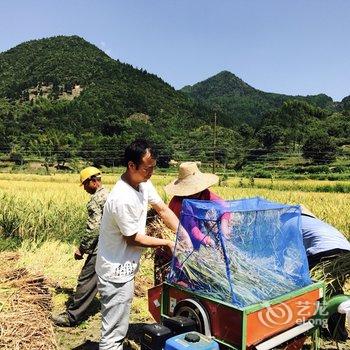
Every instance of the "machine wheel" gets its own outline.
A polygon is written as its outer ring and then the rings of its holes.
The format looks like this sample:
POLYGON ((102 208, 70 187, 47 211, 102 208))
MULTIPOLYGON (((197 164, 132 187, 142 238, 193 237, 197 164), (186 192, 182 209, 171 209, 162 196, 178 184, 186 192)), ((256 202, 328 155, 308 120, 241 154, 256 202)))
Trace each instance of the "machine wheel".
POLYGON ((211 335, 210 325, 210 321, 206 311, 204 307, 197 301, 192 299, 186 299, 181 301, 175 306, 174 311, 174 316, 181 316, 186 317, 192 319, 196 322, 198 332, 210 337, 211 335))

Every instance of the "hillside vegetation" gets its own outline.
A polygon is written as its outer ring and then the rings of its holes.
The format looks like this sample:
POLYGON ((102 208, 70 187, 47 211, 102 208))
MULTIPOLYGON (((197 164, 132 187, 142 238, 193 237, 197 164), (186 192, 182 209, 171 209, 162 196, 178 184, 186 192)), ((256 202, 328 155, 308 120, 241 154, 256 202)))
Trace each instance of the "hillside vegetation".
POLYGON ((269 93, 253 88, 235 75, 227 71, 223 71, 206 80, 193 85, 185 87, 181 90, 191 97, 202 102, 211 107, 216 107, 226 125, 231 125, 244 122, 256 126, 260 124, 260 120, 263 115, 270 110, 282 107, 283 103, 289 100, 303 101, 311 105, 333 111, 336 107, 336 103, 333 102, 332 98, 324 94, 312 96, 292 96, 274 93, 269 93))
POLYGON ((348 178, 350 131, 349 112, 350 108, 349 97, 338 103, 324 94, 304 97, 267 93, 253 88, 230 72, 224 71, 209 79, 178 91, 158 77, 143 70, 111 58, 95 46, 76 36, 61 36, 26 42, 0 54, 0 150, 3 161, 11 161, 23 168, 28 160, 36 160, 42 163, 47 171, 55 164, 62 168, 68 164, 70 168, 75 170, 81 166, 80 160, 100 166, 120 166, 124 146, 138 136, 153 140, 159 148, 161 167, 167 167, 170 159, 181 160, 195 159, 206 163, 214 163, 223 171, 250 172, 252 167, 257 169, 261 176, 271 176, 294 167, 305 170, 301 174, 308 174, 308 168, 320 165, 329 167, 326 173, 335 169, 340 178, 348 178), (214 127, 214 114, 217 114, 217 128, 214 127), (254 166, 265 162, 264 168, 254 166), (274 162, 276 158, 281 158, 282 162, 274 162), (290 159, 298 159, 290 165, 290 159))

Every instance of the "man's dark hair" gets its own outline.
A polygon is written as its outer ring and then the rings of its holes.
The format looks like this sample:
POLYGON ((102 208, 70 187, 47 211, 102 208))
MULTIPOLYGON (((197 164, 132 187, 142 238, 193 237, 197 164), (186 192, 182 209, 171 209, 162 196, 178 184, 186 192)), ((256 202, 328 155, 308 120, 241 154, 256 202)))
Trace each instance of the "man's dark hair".
POLYGON ((89 180, 94 180, 101 181, 101 175, 100 174, 98 175, 94 175, 89 178, 89 180))
POLYGON ((124 164, 127 168, 129 160, 130 161, 132 161, 136 166, 138 168, 142 161, 142 159, 147 152, 149 152, 152 158, 155 159, 157 158, 157 154, 156 151, 153 146, 149 141, 141 139, 137 140, 133 141, 130 145, 126 147, 124 155, 124 164))

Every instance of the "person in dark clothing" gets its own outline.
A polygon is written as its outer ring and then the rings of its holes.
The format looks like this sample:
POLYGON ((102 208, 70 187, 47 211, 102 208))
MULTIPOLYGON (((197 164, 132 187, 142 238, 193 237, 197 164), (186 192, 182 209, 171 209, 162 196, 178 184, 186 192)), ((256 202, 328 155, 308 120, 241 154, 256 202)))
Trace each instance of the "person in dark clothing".
POLYGON ((97 293, 97 276, 95 270, 96 257, 100 223, 102 218, 103 208, 109 192, 102 186, 100 170, 94 167, 89 167, 82 170, 80 174, 80 181, 85 191, 91 195, 90 200, 87 205, 88 216, 85 235, 82 238, 79 246, 74 253, 75 260, 81 260, 87 255, 85 263, 79 275, 76 290, 73 296, 72 301, 68 306, 65 312, 51 317, 56 325, 69 327, 79 324, 83 319, 89 306, 97 293))

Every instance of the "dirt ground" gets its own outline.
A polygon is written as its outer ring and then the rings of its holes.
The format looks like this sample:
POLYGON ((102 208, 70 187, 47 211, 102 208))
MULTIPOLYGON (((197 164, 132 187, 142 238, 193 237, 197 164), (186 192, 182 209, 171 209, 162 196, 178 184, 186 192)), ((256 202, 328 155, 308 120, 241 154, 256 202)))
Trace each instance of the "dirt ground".
MULTIPOLYGON (((98 350, 98 343, 100 336, 100 321, 99 302, 96 298, 90 307, 90 314, 84 322, 78 326, 69 328, 59 327, 54 327, 52 337, 56 339, 57 349, 62 350, 98 350)), ((149 323, 153 321, 148 313, 146 305, 146 291, 151 285, 152 280, 148 280, 141 278, 136 281, 135 296, 131 314, 131 321, 124 350, 139 350, 144 323, 149 323)), ((25 286, 26 280, 31 286, 33 283, 33 278, 27 279, 23 280, 25 275, 22 270, 14 269, 12 270, 10 265, 15 265, 15 259, 8 259, 9 265, 0 275, 0 294, 5 298, 0 311, 5 316, 3 308, 9 300, 6 293, 11 292, 9 295, 17 295, 17 289, 22 291, 25 286), (17 280, 22 279, 23 281, 17 287, 17 280), (9 290, 9 285, 5 284, 10 282, 14 284, 9 290), (21 275, 17 271, 22 271, 21 275)), ((346 343, 324 342, 321 346, 321 350, 350 350, 350 339, 346 343)), ((46 329, 52 327, 48 312, 45 319, 38 326, 46 329)), ((59 292, 64 294, 68 297, 66 302, 69 302, 69 297, 73 293, 73 289, 64 289, 60 288, 59 292)), ((9 345, 9 342, 4 342, 2 329, 0 321, 0 344, 9 345)), ((305 345, 303 349, 308 350, 312 349, 311 345, 305 345)), ((35 299, 33 294, 27 301, 29 303, 35 299)), ((10 346, 0 347, 6 349, 15 349, 10 346)), ((1 256, 4 267, 5 259, 1 256)), ((22 320, 15 320, 17 324, 22 320)), ((29 309, 29 304, 24 308, 29 309)), ((32 347, 27 347, 25 349, 32 349, 32 347)))

